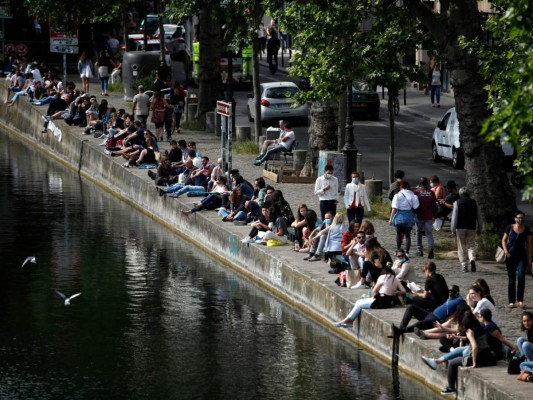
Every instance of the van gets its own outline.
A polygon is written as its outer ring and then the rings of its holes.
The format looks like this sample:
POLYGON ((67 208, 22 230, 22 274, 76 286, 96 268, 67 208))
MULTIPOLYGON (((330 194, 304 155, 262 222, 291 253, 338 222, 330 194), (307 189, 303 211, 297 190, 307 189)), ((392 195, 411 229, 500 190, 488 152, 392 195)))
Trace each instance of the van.
MULTIPOLYGON (((435 162, 440 162, 443 158, 452 160, 452 165, 454 169, 464 169, 464 151, 460 141, 459 123, 455 107, 447 111, 442 120, 438 122, 437 126, 433 132, 432 145, 432 157, 435 162)), ((503 152, 508 162, 511 163, 516 157, 516 153, 511 144, 504 140, 500 139, 503 152)))

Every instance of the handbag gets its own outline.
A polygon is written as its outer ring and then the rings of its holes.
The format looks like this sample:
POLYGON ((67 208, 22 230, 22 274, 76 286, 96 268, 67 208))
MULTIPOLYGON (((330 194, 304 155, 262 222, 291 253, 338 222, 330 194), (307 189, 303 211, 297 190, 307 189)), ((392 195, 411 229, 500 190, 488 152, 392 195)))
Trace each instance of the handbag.
POLYGON ((496 262, 500 264, 504 264, 506 259, 506 255, 503 249, 499 246, 498 247, 495 256, 495 258, 496 262))
POLYGON ((392 222, 394 227, 398 227, 411 228, 414 226, 415 222, 415 216, 412 210, 398 210, 395 214, 392 222))
POLYGON ((527 359, 523 356, 517 355, 513 355, 509 360, 508 362, 507 373, 512 375, 516 375, 520 373, 520 364, 527 359))
POLYGON ((374 301, 369 308, 374 309, 384 309, 393 307, 398 304, 400 303, 398 297, 396 296, 392 296, 380 294, 378 294, 374 296, 374 301))
POLYGON ((361 278, 361 273, 360 269, 350 269, 346 271, 346 286, 347 288, 351 288, 359 283, 361 278))

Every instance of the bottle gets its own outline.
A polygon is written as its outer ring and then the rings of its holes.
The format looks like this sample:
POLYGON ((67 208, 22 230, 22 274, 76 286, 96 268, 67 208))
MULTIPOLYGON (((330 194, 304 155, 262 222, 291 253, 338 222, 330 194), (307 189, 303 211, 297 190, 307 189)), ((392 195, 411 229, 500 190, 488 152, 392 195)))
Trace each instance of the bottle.
POLYGON ((372 296, 372 292, 373 291, 369 290, 367 296, 367 298, 371 298, 372 296))

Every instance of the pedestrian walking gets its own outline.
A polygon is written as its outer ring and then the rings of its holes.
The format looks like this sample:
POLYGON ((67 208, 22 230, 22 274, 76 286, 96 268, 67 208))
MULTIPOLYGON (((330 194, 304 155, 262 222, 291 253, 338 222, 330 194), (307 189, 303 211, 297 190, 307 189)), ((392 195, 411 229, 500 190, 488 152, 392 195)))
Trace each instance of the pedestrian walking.
POLYGON ((323 175, 317 178, 315 184, 314 194, 318 196, 320 205, 321 219, 324 220, 325 214, 328 210, 334 215, 336 215, 338 192, 338 179, 334 175, 334 169, 332 165, 326 165, 323 175))
POLYGON ((409 252, 411 244, 411 232, 412 228, 415 224, 416 219, 415 215, 415 211, 419 206, 419 201, 417 196, 412 191, 407 188, 408 184, 407 182, 403 180, 399 182, 399 187, 400 191, 393 197, 391 206, 392 208, 389 221, 389 225, 394 226, 396 230, 396 242, 397 246, 396 250, 400 250, 403 241, 405 238, 405 250, 407 257, 409 252))
POLYGON ((423 236, 426 236, 428 244, 428 258, 433 259, 434 255, 433 248, 434 244, 432 232, 432 227, 434 222, 436 211, 436 197, 434 192, 428 188, 428 180, 426 177, 422 177, 419 182, 419 186, 414 192, 419 201, 419 207, 416 211, 417 239, 417 255, 423 258, 423 236))
POLYGON ((90 78, 92 78, 94 74, 93 68, 93 64, 90 58, 87 57, 85 52, 82 52, 79 59, 78 64, 78 72, 82 81, 83 90, 85 93, 89 93, 90 85, 90 78))
POLYGON ((149 96, 145 93, 144 86, 139 84, 138 89, 138 93, 133 97, 132 114, 134 115, 135 119, 141 121, 144 127, 146 127, 147 119, 149 114, 150 104, 150 100, 149 96))
POLYGON ((459 191, 460 199, 453 203, 452 219, 451 224, 451 232, 456 235, 457 239, 458 253, 458 257, 462 267, 462 272, 468 272, 468 267, 467 262, 469 261, 472 273, 476 271, 476 264, 475 241, 476 235, 481 233, 483 224, 480 210, 476 201, 470 198, 470 190, 466 187, 462 187, 459 191))
POLYGON ((531 231, 529 227, 525 225, 525 214, 521 211, 515 212, 515 223, 506 227, 504 235, 502 239, 502 247, 506 256, 505 262, 508 276, 508 292, 509 308, 516 308, 516 300, 520 308, 525 308, 524 300, 525 282, 526 270, 532 266, 532 246, 531 231))
POLYGON ((435 107, 435 101, 436 103, 436 107, 440 108, 440 97, 443 78, 440 68, 440 64, 436 63, 433 68, 429 76, 430 80, 430 90, 431 90, 430 94, 432 107, 435 107))
POLYGON ((361 224, 364 216, 364 205, 369 213, 371 209, 365 185, 360 182, 360 174, 357 172, 352 172, 351 177, 351 182, 346 185, 344 196, 344 201, 348 219, 350 224, 355 218, 359 224, 361 224))

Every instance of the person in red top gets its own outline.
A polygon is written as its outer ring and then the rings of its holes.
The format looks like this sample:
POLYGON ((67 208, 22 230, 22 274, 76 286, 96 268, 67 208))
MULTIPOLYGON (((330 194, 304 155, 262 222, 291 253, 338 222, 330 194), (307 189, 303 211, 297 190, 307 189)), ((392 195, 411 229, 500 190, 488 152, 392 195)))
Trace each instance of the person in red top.
POLYGON ((416 222, 417 226, 417 255, 423 257, 423 248, 422 237, 425 233, 428 243, 428 258, 431 259, 434 257, 433 248, 433 243, 432 226, 435 218, 436 208, 436 197, 434 192, 428 188, 428 179, 425 177, 421 177, 418 188, 414 192, 417 197, 418 197, 420 205, 416 212, 417 218, 416 222))
POLYGON ((434 175, 429 178, 430 186, 431 189, 435 194, 437 201, 442 200, 444 200, 445 196, 445 189, 444 187, 437 176, 434 175))

